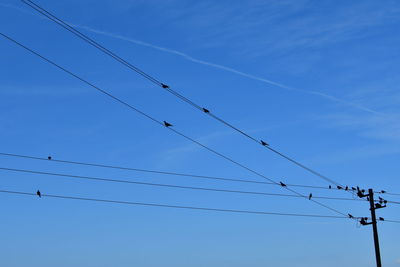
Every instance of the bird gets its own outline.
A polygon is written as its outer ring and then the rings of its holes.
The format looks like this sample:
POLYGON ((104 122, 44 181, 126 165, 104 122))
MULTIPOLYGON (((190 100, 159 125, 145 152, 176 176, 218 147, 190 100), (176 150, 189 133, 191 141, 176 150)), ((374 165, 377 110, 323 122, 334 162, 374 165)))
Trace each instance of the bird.
POLYGON ((381 193, 386 193, 386 191, 385 190, 381 190, 380 194, 381 193))
POLYGON ((379 217, 380 222, 381 221, 384 221, 384 218, 383 217, 379 217))
POLYGON ((347 185, 345 188, 346 192, 349 188, 347 185))
POLYGON ((168 127, 174 126, 173 125, 165 121, 163 121, 165 126, 168 127))
POLYGON ((206 113, 210 113, 210 111, 208 109, 204 108, 201 109, 206 113))
POLYGON ((310 193, 308 198, 310 201, 312 197, 312 193, 310 193))
POLYGON ((338 189, 340 190, 344 188, 340 186, 337 186, 337 190, 338 189))
POLYGON ((329 189, 332 189, 332 187, 333 186, 329 185, 329 189))
POLYGON ((348 214, 349 218, 354 218, 354 216, 350 214, 348 214))
POLYGON ((162 88, 166 88, 164 89, 170 88, 168 85, 161 83, 162 88))
POLYGON ((286 187, 287 185, 282 182, 280 182, 280 184, 282 187, 286 187))
POLYGON ((262 140, 260 140, 260 143, 264 146, 269 146, 269 144, 262 140))
POLYGON ((353 189, 351 190, 356 191, 356 188, 354 187, 351 188, 353 189))
POLYGON ((53 158, 50 156, 48 156, 48 160, 51 160, 53 158))
POLYGON ((36 195, 40 198, 41 198, 41 192, 38 190, 37 189, 36 195))

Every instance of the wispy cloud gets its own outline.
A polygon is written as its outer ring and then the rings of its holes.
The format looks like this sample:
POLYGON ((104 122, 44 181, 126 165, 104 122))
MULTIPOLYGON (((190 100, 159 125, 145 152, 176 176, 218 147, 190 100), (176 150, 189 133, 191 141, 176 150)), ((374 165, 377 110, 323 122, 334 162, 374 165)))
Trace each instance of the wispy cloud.
POLYGON ((378 140, 398 143, 400 140, 400 126, 399 122, 400 118, 400 94, 398 91, 398 86, 399 79, 396 77, 391 77, 386 80, 381 80, 375 84, 368 82, 358 88, 354 88, 350 94, 351 99, 357 99, 358 102, 367 104, 385 111, 385 116, 375 115, 368 115, 361 113, 352 113, 336 112, 326 115, 318 115, 321 120, 321 125, 335 128, 341 130, 352 131, 363 137, 378 140))
POLYGON ((0 86, 0 95, 18 96, 19 95, 28 95, 34 97, 38 97, 49 96, 58 97, 73 96, 85 94, 91 91, 84 87, 81 88, 77 87, 70 87, 62 86, 64 87, 56 86, 58 87, 36 86, 32 87, 32 86, 28 87, 24 86, 0 86))
POLYGON ((349 164, 350 162, 368 159, 379 158, 385 156, 392 155, 396 155, 400 154, 400 146, 398 145, 382 143, 377 144, 373 144, 369 145, 352 147, 345 149, 340 149, 335 151, 331 151, 327 154, 313 158, 310 158, 305 161, 312 166, 324 165, 328 165, 349 164))
MULTIPOLYGON (((369 113, 377 115, 385 115, 378 111, 354 102, 340 98, 323 92, 311 90, 307 90, 289 86, 273 80, 258 76, 233 68, 223 65, 199 59, 180 51, 160 46, 118 34, 99 30, 88 26, 69 23, 74 27, 105 36, 129 42, 138 45, 154 49, 167 53, 176 55, 194 63, 203 65, 228 72, 250 79, 271 85, 275 87, 291 91, 295 91, 320 97, 330 101, 351 107, 369 113)), ((19 7, 7 4, 0 3, 0 5, 8 8, 12 8, 21 12, 29 13, 19 7)))

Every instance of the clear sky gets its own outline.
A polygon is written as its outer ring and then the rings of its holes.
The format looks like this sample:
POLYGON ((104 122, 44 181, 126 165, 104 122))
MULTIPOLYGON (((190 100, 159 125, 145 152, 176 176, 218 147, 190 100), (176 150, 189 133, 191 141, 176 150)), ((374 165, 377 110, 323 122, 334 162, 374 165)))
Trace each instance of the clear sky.
MULTIPOLYGON (((395 0, 316 1, 296 0, 267 1, 115 0, 57 1, 41 0, 37 3, 72 24, 113 51, 219 116, 311 167, 343 184, 399 193, 400 117, 400 2, 395 0)), ((207 266, 267 266, 286 267, 375 266, 371 227, 359 227, 350 219, 305 218, 195 211, 133 206, 0 194, 1 212, 1 266, 59 267, 148 266, 194 267, 207 266)), ((1 152, 126 166, 130 167, 258 180, 262 179, 214 155, 144 118, 2 38, 0 42, 0 124, 1 152)), ((93 48, 57 25, 43 18, 18 0, 0 0, 0 31, 12 37, 156 118, 170 122, 180 131, 275 180, 288 183, 328 186, 326 182, 306 172, 194 109, 93 48)), ((230 209, 242 209, 275 212, 338 215, 307 200, 287 198, 184 190, 75 180, 66 178, 1 171, 1 189, 78 196, 119 200, 230 209)), ((277 193, 289 193, 278 186, 242 184, 56 164, 0 156, 0 167, 29 169, 161 183, 277 193)), ((400 266, 400 225, 386 222, 379 225, 383 264, 388 267, 400 266)), ((321 200, 324 204, 356 216, 369 216, 367 202, 321 200)), ((316 196, 352 197, 344 192, 299 188, 299 192, 316 196)), ((377 213, 382 217, 400 220, 400 205, 391 205, 377 213)), ((400 197, 388 196, 391 200, 400 201, 400 197)))

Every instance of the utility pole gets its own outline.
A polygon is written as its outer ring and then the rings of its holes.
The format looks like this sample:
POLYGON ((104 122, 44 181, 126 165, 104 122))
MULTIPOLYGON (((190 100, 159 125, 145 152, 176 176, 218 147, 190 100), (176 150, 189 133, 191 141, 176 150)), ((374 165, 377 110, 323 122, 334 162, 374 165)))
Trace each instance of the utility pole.
MULTIPOLYGON (((371 222, 367 222, 368 218, 361 218, 360 222, 363 226, 372 224, 375 250, 376 261, 377 267, 382 267, 381 260, 379 242, 378 232, 377 228, 376 209, 378 209, 386 207, 386 205, 387 201, 382 199, 380 196, 379 199, 378 203, 375 203, 374 197, 374 193, 373 189, 368 189, 368 194, 364 194, 364 190, 359 190, 358 188, 358 192, 357 195, 361 198, 362 198, 366 197, 370 204, 371 219, 372 221, 371 222)), ((384 219, 380 217, 379 220, 384 220, 384 219)))
POLYGON ((372 189, 369 189, 368 191, 370 206, 371 215, 372 221, 373 233, 374 239, 375 251, 377 267, 381 267, 381 260, 379 242, 377 226, 376 215, 375 211, 376 209, 374 201, 374 193, 372 189))

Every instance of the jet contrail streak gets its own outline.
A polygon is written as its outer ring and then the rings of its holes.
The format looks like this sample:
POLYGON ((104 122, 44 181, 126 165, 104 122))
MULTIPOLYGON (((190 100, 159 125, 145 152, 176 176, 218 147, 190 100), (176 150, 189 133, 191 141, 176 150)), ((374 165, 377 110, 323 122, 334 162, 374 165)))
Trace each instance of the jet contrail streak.
POLYGON ((122 40, 139 45, 152 48, 161 51, 168 53, 177 55, 186 59, 192 62, 208 66, 230 72, 238 75, 269 84, 273 86, 279 87, 288 90, 296 91, 314 95, 333 101, 339 103, 354 107, 360 110, 378 115, 384 115, 377 111, 371 109, 362 105, 341 99, 331 95, 316 91, 312 91, 300 89, 288 86, 271 80, 260 77, 234 69, 229 67, 195 58, 189 55, 179 51, 162 47, 138 40, 133 39, 128 37, 116 34, 95 29, 91 28, 87 26, 77 25, 72 26, 89 31, 98 34, 122 40))

